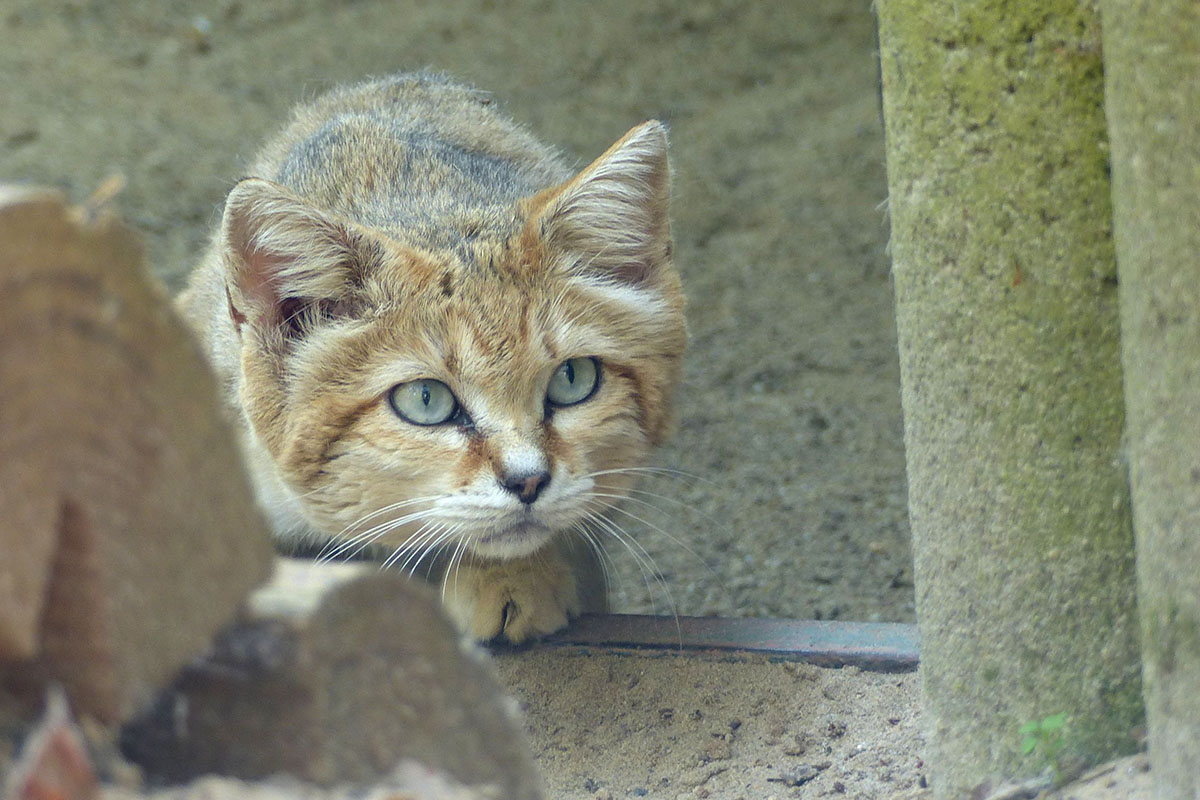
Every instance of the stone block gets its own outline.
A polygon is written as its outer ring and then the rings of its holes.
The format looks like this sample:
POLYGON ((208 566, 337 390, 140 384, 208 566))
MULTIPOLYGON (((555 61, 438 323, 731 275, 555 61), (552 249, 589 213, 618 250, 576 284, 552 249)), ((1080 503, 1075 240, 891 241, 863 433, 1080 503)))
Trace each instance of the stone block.
POLYGON ((145 271, 138 237, 99 208, 69 206, 59 194, 45 190, 0 187, 0 288, 6 303, 0 318, 0 612, 0 717, 36 715, 50 683, 62 684, 76 712, 113 725, 147 703, 183 662, 203 649, 252 588, 268 578, 272 560, 270 537, 252 499, 232 435, 221 418, 214 381, 198 350, 173 313, 165 292, 145 271))
POLYGON ((482 652, 459 637, 429 587, 366 564, 325 564, 282 558, 273 581, 252 595, 241 616, 218 636, 209 654, 185 668, 148 714, 125 727, 122 750, 155 778, 182 782, 210 772, 252 780, 280 773, 325 786, 348 782, 366 784, 383 778, 405 759, 422 764, 465 786, 493 787, 497 797, 519 800, 541 798, 541 786, 511 700, 505 699, 482 652))

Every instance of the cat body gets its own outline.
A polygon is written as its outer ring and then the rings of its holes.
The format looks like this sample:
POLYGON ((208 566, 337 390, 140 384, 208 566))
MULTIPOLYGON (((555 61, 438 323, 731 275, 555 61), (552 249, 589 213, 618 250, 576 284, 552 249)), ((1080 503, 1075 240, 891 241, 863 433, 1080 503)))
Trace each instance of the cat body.
POLYGON ((685 341, 682 291, 672 260, 668 213, 670 180, 664 126, 652 121, 638 126, 577 175, 559 155, 495 110, 488 95, 435 75, 415 73, 339 89, 299 108, 228 196, 221 224, 177 305, 204 345, 236 421, 259 497, 284 548, 331 541, 339 555, 371 546, 392 554, 389 563, 440 580, 446 606, 457 623, 476 638, 518 641, 563 627, 573 613, 604 608, 594 544, 617 530, 605 511, 628 494, 641 463, 666 434, 685 341))

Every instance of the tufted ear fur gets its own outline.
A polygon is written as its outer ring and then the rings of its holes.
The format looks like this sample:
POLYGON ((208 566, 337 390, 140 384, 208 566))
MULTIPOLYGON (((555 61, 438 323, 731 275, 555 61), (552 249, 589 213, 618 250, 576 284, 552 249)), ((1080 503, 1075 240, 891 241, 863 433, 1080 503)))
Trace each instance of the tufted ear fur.
POLYGON ((354 224, 310 206, 280 185, 258 178, 247 178, 238 183, 227 197, 221 231, 230 315, 239 331, 245 322, 279 329, 287 339, 298 337, 319 321, 348 314, 354 306, 354 290, 362 284, 365 254, 363 238, 354 224))
POLYGON ((549 198, 536 198, 545 203, 530 223, 540 226, 539 235, 554 248, 578 256, 571 269, 579 275, 609 283, 636 285, 652 283, 661 269, 669 267, 671 251, 669 218, 670 178, 665 125, 653 119, 634 128, 574 178, 549 192, 549 198))

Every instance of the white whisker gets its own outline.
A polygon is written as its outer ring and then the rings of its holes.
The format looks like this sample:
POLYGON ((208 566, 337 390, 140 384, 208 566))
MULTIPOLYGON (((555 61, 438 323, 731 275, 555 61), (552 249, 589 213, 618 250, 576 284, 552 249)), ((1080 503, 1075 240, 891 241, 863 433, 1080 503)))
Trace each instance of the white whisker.
POLYGON ((273 511, 289 507, 297 500, 303 499, 325 490, 326 487, 318 487, 302 494, 288 496, 281 499, 263 503, 260 504, 267 510, 273 511))
POLYGON ((440 551, 444 544, 452 538, 457 526, 447 527, 444 522, 439 521, 433 525, 432 529, 418 541, 406 543, 403 549, 408 555, 398 569, 411 577, 416 577, 421 564, 425 558, 440 551))
MULTIPOLYGON (((650 521, 633 513, 616 503, 605 503, 607 509, 623 514, 656 532, 662 535, 696 559, 718 583, 721 583, 721 578, 701 556, 682 539, 650 521)), ((639 503, 650 508, 662 512, 656 506, 638 498, 607 493, 591 492, 592 497, 611 499, 639 503)))
POLYGON ((459 567, 465 551, 466 543, 465 539, 460 538, 451 557, 445 572, 443 576, 441 590, 441 598, 443 603, 445 602, 447 585, 449 583, 451 571, 454 573, 454 587, 455 597, 457 597, 457 582, 459 567))
MULTIPOLYGON (((396 547, 393 551, 380 565, 381 570, 390 568, 405 554, 418 551, 430 541, 437 537, 439 526, 436 521, 425 521, 418 530, 408 537, 406 541, 396 547)), ((401 571, 404 571, 402 566, 401 571)))
POLYGON ((619 572, 615 572, 615 565, 594 532, 588 526, 589 520, 581 520, 572 530, 580 535, 587 545, 596 555, 602 571, 606 595, 612 592, 612 576, 616 575, 618 582, 618 591, 625 595, 625 589, 623 579, 619 572))
POLYGON ((342 529, 337 535, 339 538, 348 534, 355 528, 376 517, 419 503, 439 499, 442 495, 430 495, 422 497, 411 498, 384 506, 362 516, 342 529))
POLYGON ((324 546, 316 558, 319 564, 341 557, 353 548, 348 557, 353 558, 386 534, 404 525, 430 516, 433 512, 428 509, 404 515, 395 519, 386 521, 348 539, 333 539, 324 546))
POLYGON ((593 478, 606 475, 632 474, 639 475, 650 475, 662 477, 670 477, 680 479, 685 479, 715 485, 713 481, 696 474, 672 468, 644 466, 640 467, 629 467, 600 470, 583 474, 579 478, 593 478))
POLYGON ((667 600, 673 615, 677 618, 678 616, 673 596, 668 585, 656 567, 653 557, 636 539, 623 530, 616 522, 596 512, 588 512, 588 518, 595 522, 604 531, 620 542, 635 560, 642 572, 652 605, 654 601, 654 592, 650 580, 653 578, 667 600))

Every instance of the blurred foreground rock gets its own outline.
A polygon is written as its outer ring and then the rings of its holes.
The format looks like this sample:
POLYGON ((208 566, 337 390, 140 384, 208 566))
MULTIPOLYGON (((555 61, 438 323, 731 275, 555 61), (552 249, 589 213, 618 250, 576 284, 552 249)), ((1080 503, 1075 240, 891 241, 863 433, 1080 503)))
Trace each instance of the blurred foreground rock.
POLYGON ((109 216, 67 204, 57 192, 0 186, 0 291, 6 299, 0 333, 0 717, 29 719, 40 707, 49 683, 62 684, 76 712, 112 725, 143 705, 186 659, 202 649, 251 588, 266 579, 271 563, 269 536, 255 508, 232 437, 221 422, 212 378, 198 351, 171 312, 164 292, 146 275, 137 236, 109 216))
POLYGON ((539 800, 542 788, 515 714, 478 652, 461 644, 428 588, 369 566, 275 560, 232 439, 221 419, 211 374, 173 314, 166 295, 144 271, 136 236, 95 207, 71 207, 54 191, 0 187, 0 286, 6 301, 0 333, 0 800, 124 798, 388 798, 392 800, 539 800), (111 746, 119 728, 124 751, 155 782, 201 778, 188 786, 149 793, 111 746), (48 695, 55 697, 37 729, 32 727, 48 695))
POLYGON ((274 580, 251 597, 240 619, 220 634, 206 657, 187 666, 148 714, 125 728, 122 750, 155 777, 180 782, 209 772, 253 779, 283 772, 320 785, 375 781, 387 776, 403 759, 415 760, 464 785, 489 787, 507 800, 541 797, 540 783, 516 715, 478 651, 461 644, 429 588, 365 564, 324 564, 281 559, 274 580))
POLYGON ((101 786, 85 742, 85 734, 71 719, 65 696, 59 691, 53 691, 44 718, 29 735, 15 768, 0 783, 0 798, 7 800, 213 800, 374 800, 504 800, 498 784, 466 787, 443 773, 411 760, 404 760, 371 786, 346 785, 324 788, 286 776, 276 776, 265 781, 253 782, 209 775, 184 786, 148 791, 131 786, 101 786))
POLYGON ((187 785, 145 793, 107 787, 100 792, 101 800, 507 800, 510 796, 502 793, 494 786, 465 786, 436 771, 431 770, 414 761, 405 761, 383 779, 366 788, 359 785, 345 785, 325 788, 286 777, 279 777, 253 782, 213 776, 202 778, 187 785))

